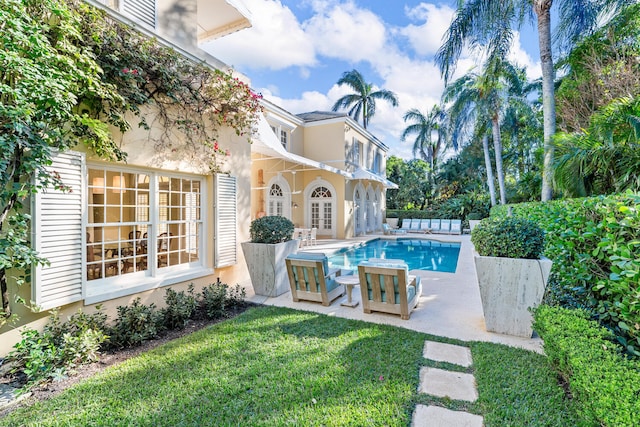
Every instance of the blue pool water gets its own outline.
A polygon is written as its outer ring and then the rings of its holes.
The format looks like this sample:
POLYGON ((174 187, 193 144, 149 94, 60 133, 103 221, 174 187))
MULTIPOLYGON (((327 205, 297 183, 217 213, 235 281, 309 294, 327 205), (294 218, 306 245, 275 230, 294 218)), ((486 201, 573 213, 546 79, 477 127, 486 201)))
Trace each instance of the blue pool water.
POLYGON ((360 262, 371 258, 402 259, 408 264, 410 270, 415 269, 455 273, 460 249, 460 243, 452 242, 442 242, 420 239, 401 238, 396 240, 376 239, 356 247, 340 251, 329 257, 329 264, 331 268, 338 268, 355 270, 360 262))

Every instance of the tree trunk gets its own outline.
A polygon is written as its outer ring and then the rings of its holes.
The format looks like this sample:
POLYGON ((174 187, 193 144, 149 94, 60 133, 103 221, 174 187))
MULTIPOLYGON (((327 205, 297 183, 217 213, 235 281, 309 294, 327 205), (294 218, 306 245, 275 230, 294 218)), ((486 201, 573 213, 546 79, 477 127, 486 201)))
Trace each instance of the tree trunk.
POLYGON ((554 91, 554 77, 555 77, 551 47, 550 9, 552 5, 552 0, 534 0, 534 9, 537 16, 539 41, 539 46, 542 71, 542 90, 543 106, 544 140, 544 158, 542 176, 542 182, 541 201, 547 201, 552 199, 552 185, 554 153, 554 148, 552 144, 552 138, 556 131, 556 117, 554 91))
POLYGON ((488 135, 485 134, 482 139, 483 145, 483 149, 485 161, 485 165, 487 173, 487 182, 489 190, 491 203, 492 207, 496 205, 496 197, 494 184, 494 180, 490 155, 488 140, 488 135))
POLYGON ((496 116, 492 118, 492 132, 494 144, 495 157, 496 169, 499 187, 500 197, 500 203, 505 206, 506 203, 506 193, 505 186, 503 165, 502 158, 502 147, 500 129, 499 123, 499 119, 496 114, 496 116))

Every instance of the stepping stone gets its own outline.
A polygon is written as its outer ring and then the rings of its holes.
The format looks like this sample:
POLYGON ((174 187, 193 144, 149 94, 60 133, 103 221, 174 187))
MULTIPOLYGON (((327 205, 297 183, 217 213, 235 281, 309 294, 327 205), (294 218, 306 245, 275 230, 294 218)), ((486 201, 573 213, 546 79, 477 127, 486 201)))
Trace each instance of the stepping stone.
POLYGON ((461 366, 468 367, 472 365, 472 356, 469 348, 461 346, 431 341, 426 341, 423 350, 423 356, 428 359, 435 361, 447 362, 461 366))
POLYGON ((473 402, 479 397, 476 389, 474 376, 471 374, 448 371, 435 368, 423 367, 420 371, 420 382, 418 390, 420 392, 439 397, 448 397, 455 400, 461 400, 473 402))
POLYGON ((455 411, 435 406, 417 405, 412 418, 411 427, 483 427, 483 417, 465 412, 459 411, 455 411))

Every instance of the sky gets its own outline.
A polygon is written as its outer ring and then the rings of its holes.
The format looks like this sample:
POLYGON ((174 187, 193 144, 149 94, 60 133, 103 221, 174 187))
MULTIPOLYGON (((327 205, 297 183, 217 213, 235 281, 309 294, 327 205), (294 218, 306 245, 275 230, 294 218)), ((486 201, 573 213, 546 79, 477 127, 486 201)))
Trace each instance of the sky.
MULTIPOLYGON (((275 104, 294 114, 318 110, 329 111, 337 99, 352 91, 346 86, 337 86, 337 82, 344 72, 356 69, 377 89, 381 88, 394 91, 400 104, 395 108, 385 101, 377 101, 375 114, 370 120, 368 130, 390 148, 388 154, 408 159, 413 158, 412 150, 413 140, 401 141, 400 136, 407 125, 402 118, 409 109, 416 108, 425 114, 439 101, 444 84, 433 58, 454 15, 456 0, 434 1, 396 0, 241 0, 251 13, 252 27, 229 35, 204 45, 204 49, 233 68, 249 77, 253 89, 275 104)), ((537 78, 541 75, 536 31, 531 27, 516 34, 509 58, 521 66, 526 66, 530 78, 537 78)), ((459 60, 454 79, 472 69, 476 60, 466 51, 459 60)))

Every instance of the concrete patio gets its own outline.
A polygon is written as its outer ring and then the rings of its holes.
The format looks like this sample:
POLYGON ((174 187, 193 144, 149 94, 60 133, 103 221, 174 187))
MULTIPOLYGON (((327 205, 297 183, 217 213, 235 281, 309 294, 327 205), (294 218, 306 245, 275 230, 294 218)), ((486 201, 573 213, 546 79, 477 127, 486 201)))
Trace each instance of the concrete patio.
MULTIPOLYGON (((399 316, 376 313, 366 314, 362 312, 362 303, 354 308, 341 306, 341 301, 346 301, 346 297, 336 300, 327 308, 318 303, 304 302, 292 302, 290 291, 273 298, 255 295, 250 283, 241 283, 247 289, 247 300, 255 303, 292 308, 345 318, 392 325, 443 337, 453 338, 465 341, 483 341, 503 344, 535 351, 542 352, 542 341, 538 338, 529 339, 488 332, 486 330, 473 258, 473 246, 468 235, 437 235, 409 234, 401 237, 462 242, 456 273, 444 273, 414 270, 409 273, 422 277, 423 292, 417 307, 413 312, 409 320, 401 320, 399 316)), ((396 238, 391 236, 371 235, 347 240, 318 240, 318 245, 300 248, 301 251, 332 253, 343 248, 376 238, 396 238)), ((353 292, 353 301, 360 301, 360 290, 357 286, 353 292)))

